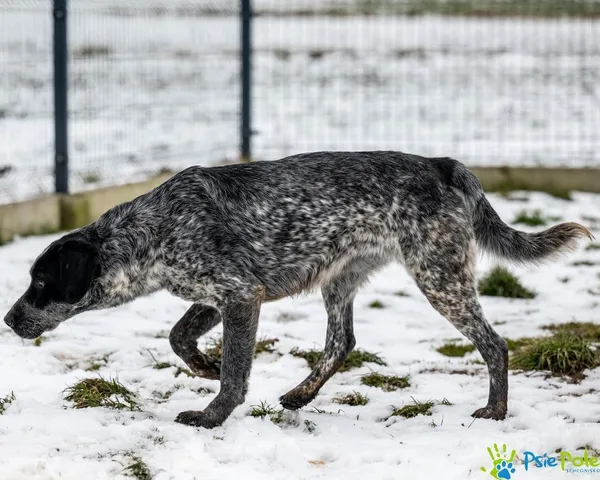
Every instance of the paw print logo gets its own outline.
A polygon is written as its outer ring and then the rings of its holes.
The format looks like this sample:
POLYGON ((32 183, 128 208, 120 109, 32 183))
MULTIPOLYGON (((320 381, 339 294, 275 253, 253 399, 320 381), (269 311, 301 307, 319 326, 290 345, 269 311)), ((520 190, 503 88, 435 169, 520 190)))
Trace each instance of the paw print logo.
POLYGON ((498 472, 497 474, 497 478, 506 480, 510 480, 512 478, 512 474, 516 472, 512 462, 507 462, 503 459, 502 462, 495 467, 498 472))
MULTIPOLYGON (((489 455, 492 460, 493 464, 488 473, 493 477, 500 480, 511 480, 516 470, 513 463, 514 458, 516 454, 516 450, 512 450, 509 456, 506 444, 503 444, 501 450, 497 444, 493 444, 493 449, 490 447, 487 448, 489 455)), ((481 471, 488 472, 488 469, 481 467, 481 471)))

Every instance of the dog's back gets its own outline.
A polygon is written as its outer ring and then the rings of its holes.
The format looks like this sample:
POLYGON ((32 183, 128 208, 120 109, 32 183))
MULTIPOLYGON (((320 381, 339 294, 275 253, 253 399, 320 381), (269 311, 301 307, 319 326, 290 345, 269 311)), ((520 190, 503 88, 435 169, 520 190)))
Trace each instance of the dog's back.
POLYGON ((175 241, 187 241, 192 234, 205 255, 234 260, 246 272, 252 272, 265 286, 268 297, 279 298, 316 286, 353 259, 360 257, 379 265, 402 258, 402 245, 414 241, 418 234, 418 224, 444 212, 461 218, 465 228, 470 228, 470 223, 459 197, 445 184, 435 163, 425 158, 394 152, 320 152, 293 156, 277 161, 210 168, 193 167, 180 173, 156 191, 153 195, 164 195, 169 200, 163 203, 170 212, 165 218, 167 235, 175 241))

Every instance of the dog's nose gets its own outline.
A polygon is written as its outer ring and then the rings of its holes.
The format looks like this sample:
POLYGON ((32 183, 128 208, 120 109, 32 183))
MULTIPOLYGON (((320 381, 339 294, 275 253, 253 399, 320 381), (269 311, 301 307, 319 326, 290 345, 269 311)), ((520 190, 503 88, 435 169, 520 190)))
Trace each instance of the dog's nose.
POLYGON ((10 311, 6 316, 5 315, 4 321, 6 324, 8 326, 12 328, 14 325, 14 317, 10 311))

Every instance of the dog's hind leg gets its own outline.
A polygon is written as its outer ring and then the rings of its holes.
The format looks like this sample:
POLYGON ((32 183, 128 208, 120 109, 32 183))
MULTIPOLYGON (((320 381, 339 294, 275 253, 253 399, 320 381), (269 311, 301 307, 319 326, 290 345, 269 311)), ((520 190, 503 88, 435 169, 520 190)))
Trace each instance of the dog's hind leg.
POLYGON ((466 337, 473 343, 482 356, 487 365, 490 379, 488 403, 485 407, 475 411, 472 416, 479 418, 486 418, 500 420, 505 418, 507 411, 508 383, 508 348, 505 340, 497 334, 485 319, 478 300, 474 275, 475 240, 467 234, 458 232, 454 235, 449 231, 443 235, 435 236, 434 244, 421 243, 418 254, 412 257, 411 265, 407 265, 418 286, 435 309, 446 318, 466 337))
POLYGON ((340 367, 355 345, 355 339, 353 331, 353 302, 357 289, 365 279, 369 269, 354 268, 346 270, 322 287, 322 294, 328 317, 328 322, 325 348, 321 358, 307 378, 299 385, 284 395, 280 399, 282 406, 288 409, 297 409, 306 405, 315 398, 319 390, 325 383, 340 367))
POLYGON ((172 329, 169 335, 169 340, 172 348, 176 355, 180 357, 193 372, 205 378, 218 380, 220 377, 220 361, 212 357, 201 352, 197 346, 197 340, 211 329, 220 323, 221 319, 220 313, 215 309, 211 307, 196 303, 192 305, 178 322, 172 329))

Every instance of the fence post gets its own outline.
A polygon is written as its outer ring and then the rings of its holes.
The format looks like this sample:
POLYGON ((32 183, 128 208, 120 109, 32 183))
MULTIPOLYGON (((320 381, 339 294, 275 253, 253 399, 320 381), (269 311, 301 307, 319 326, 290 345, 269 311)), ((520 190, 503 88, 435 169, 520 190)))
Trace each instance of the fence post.
POLYGON ((68 182, 68 68, 67 25, 67 0, 53 0, 53 57, 54 73, 53 77, 54 91, 54 118, 55 140, 55 193, 68 193, 69 189, 68 182))
POLYGON ((252 52, 251 37, 252 7, 251 0, 241 0, 241 101, 241 161, 246 162, 251 161, 251 137, 252 133, 251 122, 251 56, 252 52))

